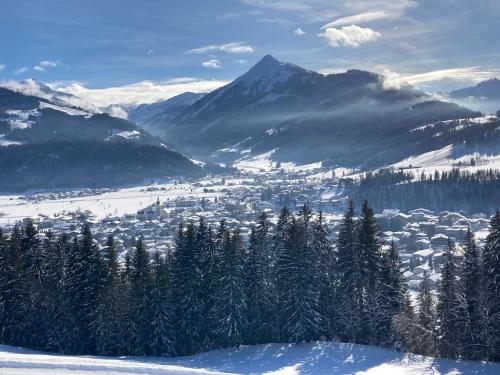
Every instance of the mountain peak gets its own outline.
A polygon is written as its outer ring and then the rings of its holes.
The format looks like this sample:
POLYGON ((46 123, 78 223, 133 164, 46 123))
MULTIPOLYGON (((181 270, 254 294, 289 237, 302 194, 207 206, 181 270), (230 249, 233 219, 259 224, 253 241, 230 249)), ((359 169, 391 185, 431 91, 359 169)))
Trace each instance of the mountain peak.
POLYGON ((248 86, 252 86, 259 91, 267 91, 276 85, 285 83, 289 78, 298 73, 306 72, 306 70, 296 65, 280 61, 270 55, 266 55, 245 74, 236 79, 232 84, 242 84, 248 86))

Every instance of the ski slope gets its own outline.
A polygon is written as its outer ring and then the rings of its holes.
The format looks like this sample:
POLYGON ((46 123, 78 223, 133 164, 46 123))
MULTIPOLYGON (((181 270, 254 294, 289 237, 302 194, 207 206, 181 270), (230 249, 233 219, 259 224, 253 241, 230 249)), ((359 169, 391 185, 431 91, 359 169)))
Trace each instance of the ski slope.
POLYGON ((156 374, 169 375, 198 374, 203 375, 218 374, 258 374, 293 375, 304 374, 308 375, 337 374, 368 375, 416 375, 420 374, 445 375, 458 375, 463 374, 492 375, 500 373, 500 364, 445 360, 400 353, 374 347, 326 342, 296 345, 280 344, 273 344, 243 347, 242 349, 233 349, 213 351, 190 357, 167 358, 149 357, 127 357, 111 358, 84 356, 67 356, 43 353, 23 349, 0 345, 0 375, 30 375, 49 374, 53 375, 156 374))

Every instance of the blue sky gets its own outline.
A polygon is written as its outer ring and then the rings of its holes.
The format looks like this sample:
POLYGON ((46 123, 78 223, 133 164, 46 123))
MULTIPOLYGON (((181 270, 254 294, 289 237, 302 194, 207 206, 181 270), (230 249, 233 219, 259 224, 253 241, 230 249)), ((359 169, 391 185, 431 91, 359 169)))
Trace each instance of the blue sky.
POLYGON ((183 84, 175 90, 189 89, 191 85, 210 88, 236 78, 266 54, 321 72, 337 72, 352 68, 364 69, 383 73, 395 80, 403 79, 430 91, 456 88, 494 76, 500 76, 500 0, 348 0, 130 0, 0 0, 0 80, 20 80, 31 77, 64 89, 72 84, 75 91, 134 86, 139 82, 165 86, 183 84))

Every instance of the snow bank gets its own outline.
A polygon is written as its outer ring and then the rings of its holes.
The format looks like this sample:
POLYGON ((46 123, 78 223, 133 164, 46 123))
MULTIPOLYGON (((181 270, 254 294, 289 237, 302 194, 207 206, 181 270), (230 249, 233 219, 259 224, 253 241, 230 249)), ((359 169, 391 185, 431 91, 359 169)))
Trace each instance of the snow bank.
POLYGON ((463 374, 492 375, 500 373, 500 364, 445 360, 395 352, 375 347, 327 342, 299 345, 273 344, 244 347, 240 349, 233 349, 213 351, 190 357, 168 358, 146 357, 127 357, 113 358, 53 355, 5 346, 0 346, 0 371, 3 375, 22 374, 26 375, 43 374, 59 375, 64 374, 82 375, 87 374, 213 374, 303 374, 310 375, 335 374, 372 375, 407 375, 430 374, 434 375, 447 374, 459 375, 463 374))

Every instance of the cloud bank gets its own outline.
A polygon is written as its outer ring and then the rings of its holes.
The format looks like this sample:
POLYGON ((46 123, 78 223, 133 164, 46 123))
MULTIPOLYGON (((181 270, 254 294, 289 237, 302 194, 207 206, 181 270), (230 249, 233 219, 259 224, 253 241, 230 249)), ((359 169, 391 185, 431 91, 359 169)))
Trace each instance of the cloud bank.
POLYGON ((203 93, 212 91, 228 83, 228 81, 212 80, 201 80, 193 78, 178 78, 161 82, 145 81, 123 86, 98 89, 87 88, 81 84, 75 83, 65 86, 60 86, 56 84, 47 84, 53 89, 76 96, 77 97, 81 107, 86 108, 92 107, 103 108, 115 105, 130 106, 146 103, 152 103, 167 99, 185 92, 203 93))

